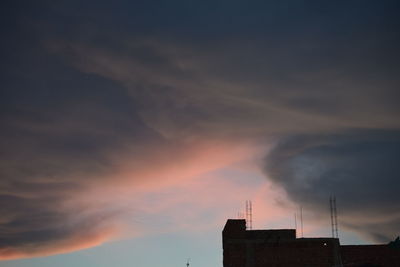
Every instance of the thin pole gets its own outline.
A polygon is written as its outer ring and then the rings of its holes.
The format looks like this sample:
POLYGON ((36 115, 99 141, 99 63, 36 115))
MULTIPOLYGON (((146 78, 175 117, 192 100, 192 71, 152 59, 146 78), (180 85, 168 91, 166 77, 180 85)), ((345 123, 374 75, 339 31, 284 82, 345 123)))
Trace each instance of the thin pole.
POLYGON ((335 236, 335 230, 334 215, 333 202, 333 198, 331 195, 329 200, 330 202, 330 210, 331 220, 331 224, 332 238, 336 237, 335 236))
POLYGON ((253 202, 249 201, 249 208, 250 222, 250 230, 252 230, 252 221, 253 223, 252 218, 252 203, 253 202))
POLYGON ((294 214, 294 219, 295 225, 295 229, 296 239, 297 237, 297 217, 295 212, 294 214))
POLYGON ((245 217, 246 223, 246 229, 250 228, 249 227, 249 211, 248 200, 246 200, 246 219, 245 217))
POLYGON ((302 205, 300 208, 300 213, 301 227, 301 231, 302 239, 304 237, 303 228, 303 220, 302 209, 302 205))
POLYGON ((338 238, 338 229, 337 216, 336 201, 336 197, 334 197, 333 200, 334 215, 335 229, 336 234, 336 238, 338 238))

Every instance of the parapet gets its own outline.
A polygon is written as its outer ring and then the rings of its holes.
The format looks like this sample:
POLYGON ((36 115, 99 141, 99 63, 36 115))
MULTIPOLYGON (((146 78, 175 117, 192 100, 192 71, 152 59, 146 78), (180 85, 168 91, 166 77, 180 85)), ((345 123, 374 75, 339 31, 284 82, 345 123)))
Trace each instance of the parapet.
POLYGON ((246 221, 243 219, 229 219, 226 224, 223 230, 223 237, 226 239, 236 239, 259 240, 267 241, 286 240, 296 240, 296 229, 281 229, 259 230, 246 230, 246 221))

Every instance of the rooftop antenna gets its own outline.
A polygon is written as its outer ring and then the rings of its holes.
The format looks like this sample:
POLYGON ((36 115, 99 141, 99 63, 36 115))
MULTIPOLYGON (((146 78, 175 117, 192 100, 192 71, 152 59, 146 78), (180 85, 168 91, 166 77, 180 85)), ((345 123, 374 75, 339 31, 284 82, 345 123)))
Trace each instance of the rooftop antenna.
POLYGON ((333 200, 331 195, 329 199, 330 205, 330 210, 331 226, 332 238, 336 237, 335 236, 335 232, 333 213, 333 200))
POLYGON ((246 228, 250 230, 252 230, 252 202, 250 200, 246 200, 246 228))
POLYGON ((337 217, 336 202, 336 197, 334 197, 334 215, 336 230, 335 228, 336 232, 336 238, 340 238, 338 236, 338 226, 337 217))
POLYGON ((237 213, 237 219, 244 219, 244 213, 240 211, 237 213))
POLYGON ((248 200, 246 200, 245 205, 245 215, 246 229, 248 229, 248 216, 249 218, 248 211, 248 200))
POLYGON ((252 201, 249 201, 249 205, 250 219, 250 230, 252 230, 252 222, 253 224, 252 215, 252 201))
POLYGON ((303 228, 303 217, 302 206, 300 206, 300 217, 301 229, 301 233, 302 239, 304 237, 303 228))
POLYGON ((338 238, 338 228, 337 217, 336 202, 336 198, 335 196, 331 196, 330 199, 330 204, 331 220, 332 234, 332 238, 338 238))

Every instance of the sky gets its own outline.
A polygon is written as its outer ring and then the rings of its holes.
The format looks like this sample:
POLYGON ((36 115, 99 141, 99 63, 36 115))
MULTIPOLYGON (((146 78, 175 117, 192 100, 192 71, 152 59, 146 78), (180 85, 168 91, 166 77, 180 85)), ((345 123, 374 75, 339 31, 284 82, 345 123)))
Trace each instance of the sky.
POLYGON ((371 244, 386 243, 400 235, 400 105, 400 51, 400 3, 396 1, 132 1, 16 1, 1 2, 0 83, 0 265, 5 267, 94 266, 184 266, 189 257, 192 266, 222 266, 222 247, 221 232, 227 219, 244 212, 245 200, 253 202, 253 229, 294 228, 294 216, 302 206, 305 237, 330 236, 329 196, 336 195, 340 240, 341 244, 371 244))

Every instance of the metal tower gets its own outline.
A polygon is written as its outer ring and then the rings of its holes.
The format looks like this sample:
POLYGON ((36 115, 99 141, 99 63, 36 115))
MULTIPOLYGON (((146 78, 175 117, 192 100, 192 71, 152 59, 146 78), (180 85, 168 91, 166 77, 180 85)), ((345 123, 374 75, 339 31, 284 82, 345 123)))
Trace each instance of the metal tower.
POLYGON ((335 196, 331 196, 330 199, 330 205, 331 221, 331 225, 332 237, 334 238, 338 238, 338 230, 337 215, 336 202, 336 198, 335 196))
POLYGON ((250 200, 246 200, 246 228, 250 230, 252 230, 252 202, 250 200))

